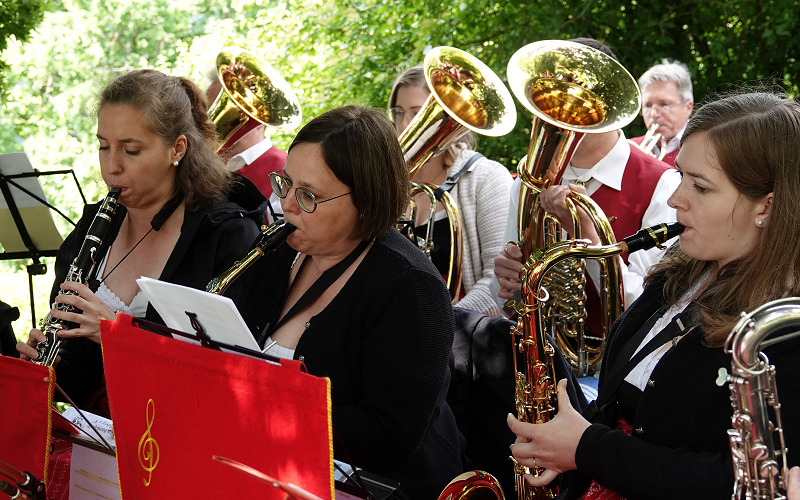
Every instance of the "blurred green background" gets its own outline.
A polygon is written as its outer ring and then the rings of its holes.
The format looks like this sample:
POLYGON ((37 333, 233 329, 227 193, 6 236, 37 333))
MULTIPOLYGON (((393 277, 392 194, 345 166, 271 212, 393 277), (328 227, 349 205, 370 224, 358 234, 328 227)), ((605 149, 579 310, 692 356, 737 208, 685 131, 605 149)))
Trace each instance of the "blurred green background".
MULTIPOLYGON (((518 48, 538 40, 591 36, 607 44, 635 77, 663 58, 677 59, 688 64, 695 84, 695 101, 701 103, 714 94, 753 85, 781 89, 796 95, 800 72, 797 59, 800 38, 792 35, 800 14, 797 1, 738 1, 682 0, 662 2, 582 0, 498 1, 340 0, 334 3, 321 0, 236 0, 229 2, 206 0, 3 0, 0 6, 0 153, 26 151, 39 170, 74 169, 90 202, 106 194, 97 167, 94 105, 97 92, 117 75, 132 69, 149 67, 191 78, 204 89, 218 51, 227 44, 247 48, 275 67, 295 89, 303 107, 303 123, 326 110, 345 104, 362 104, 384 108, 394 78, 401 69, 421 63, 427 50, 440 45, 455 46, 479 58, 505 80, 507 62, 518 48)), ((23 315, 13 326, 18 336, 26 336, 30 323, 26 261, 0 261, 0 299, 19 307, 23 315)), ((479 150, 513 170, 529 145, 530 113, 519 105, 517 126, 509 135, 497 139, 479 138, 479 150)), ((41 179, 50 202, 76 220, 82 204, 70 179, 54 176, 41 179)), ((37 317, 44 317, 53 274, 34 277, 37 317)), ((286 149, 295 130, 272 135, 276 145, 286 149)), ((643 125, 640 117, 624 130, 629 138, 642 134, 643 125)), ((70 225, 59 217, 56 222, 64 235, 70 225)))

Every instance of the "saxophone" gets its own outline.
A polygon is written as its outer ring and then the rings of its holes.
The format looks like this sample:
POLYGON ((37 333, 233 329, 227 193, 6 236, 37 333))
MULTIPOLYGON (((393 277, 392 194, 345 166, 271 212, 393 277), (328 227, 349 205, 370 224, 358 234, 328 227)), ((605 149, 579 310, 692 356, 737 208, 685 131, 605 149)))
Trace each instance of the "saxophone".
POLYGON ((728 430, 735 477, 732 499, 737 500, 786 499, 787 457, 775 378, 775 369, 761 349, 768 346, 800 335, 797 331, 766 340, 778 329, 800 327, 800 298, 792 297, 766 303, 749 314, 742 313, 742 317, 733 329, 726 342, 725 349, 732 357, 732 369, 728 379, 733 408, 732 429, 728 430), (774 412, 775 422, 770 422, 768 411, 770 406, 774 412))
MULTIPOLYGON (((77 255, 70 266, 64 282, 86 283, 94 275, 98 262, 96 252, 106 238, 109 228, 116 224, 115 216, 124 216, 125 210, 119 210, 118 199, 122 189, 117 187, 110 190, 101 205, 91 224, 77 255)), ((79 326, 73 323, 61 320, 48 314, 38 325, 45 337, 44 341, 37 344, 36 348, 38 355, 32 362, 49 366, 54 364, 62 339, 56 335, 59 330, 66 330, 79 326)), ((67 304, 54 302, 51 308, 66 312, 78 312, 76 308, 67 304)), ((60 290, 59 295, 68 294, 73 296, 77 293, 69 290, 60 290)))
MULTIPOLYGON (((643 229, 615 244, 590 248, 589 240, 568 240, 557 242, 546 247, 533 250, 522 271, 522 302, 514 306, 519 315, 517 325, 511 329, 514 358, 516 408, 519 420, 531 423, 544 423, 550 421, 557 413, 557 400, 555 368, 552 359, 556 349, 544 336, 552 327, 547 321, 545 306, 554 298, 544 285, 547 274, 565 259, 603 259, 623 253, 630 253, 659 246, 682 232, 684 227, 676 222, 669 225, 663 224, 643 229)), ((524 474, 540 475, 544 469, 531 469, 514 461, 515 487, 519 500, 550 499, 555 498, 555 492, 547 487, 533 487, 524 481, 524 474)))
POLYGON ((267 252, 277 249, 289 236, 297 228, 291 224, 281 220, 262 228, 262 232, 257 238, 254 244, 254 248, 244 257, 240 260, 235 262, 230 268, 220 275, 212 279, 206 286, 205 292, 221 295, 230 285, 242 273, 256 260, 262 256, 267 252))

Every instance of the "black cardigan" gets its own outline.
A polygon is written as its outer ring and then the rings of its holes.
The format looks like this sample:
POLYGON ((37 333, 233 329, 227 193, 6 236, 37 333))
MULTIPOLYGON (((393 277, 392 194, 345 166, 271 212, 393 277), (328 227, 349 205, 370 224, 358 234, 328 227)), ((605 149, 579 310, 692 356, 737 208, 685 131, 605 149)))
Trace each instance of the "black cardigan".
MULTIPOLYGON (((180 236, 160 276, 160 280, 200 289, 204 289, 209 280, 225 271, 234 261, 243 257, 259 233, 259 228, 265 217, 266 200, 250 181, 237 174, 235 188, 227 199, 211 207, 194 212, 185 212, 180 236)), ((59 352, 61 359, 56 366, 56 377, 59 385, 79 407, 84 408, 103 383, 102 354, 100 344, 86 338, 64 339, 59 352)), ((60 290, 59 286, 65 279, 68 269, 78 252, 100 203, 84 206, 84 212, 76 227, 64 241, 58 251, 55 267, 55 280, 51 295, 51 303, 60 290)), ((145 319, 164 323, 149 303, 145 319)), ((103 256, 109 247, 105 243, 98 254, 103 256)))
MULTIPOLYGON (((725 376, 731 371, 731 357, 721 349, 703 346, 701 328, 697 327, 689 333, 658 362, 641 397, 632 426, 633 437, 613 429, 615 417, 614 403, 602 409, 590 420, 594 423, 583 433, 576 452, 576 463, 580 471, 628 499, 727 499, 731 497, 734 478, 727 430, 731 427, 732 410, 730 393, 725 376)), ((766 350, 778 373, 778 392, 782 407, 782 419, 788 448, 790 465, 798 463, 800 439, 800 365, 797 361, 800 342, 786 341, 766 350)), ((604 400, 609 389, 604 387, 608 367, 612 366, 623 345, 664 301, 661 285, 657 283, 646 287, 642 295, 614 324, 603 359, 598 400, 604 400)), ((586 489, 587 481, 570 481, 564 498, 576 498, 586 489)))
MULTIPOLYGON (((325 309, 310 320, 296 348, 295 358, 303 360, 310 374, 331 378, 333 433, 341 438, 344 448, 334 438, 335 456, 341 460, 352 461, 365 470, 399 481, 402 494, 414 499, 435 499, 447 483, 462 471, 462 442, 453 415, 445 400, 449 377, 448 360, 454 334, 453 309, 441 276, 424 255, 406 238, 392 228, 378 236, 366 256, 341 290, 325 309)), ((297 252, 285 244, 275 252, 260 259, 242 276, 243 298, 237 305, 257 338, 268 319, 275 316, 282 306, 291 265, 297 252)))

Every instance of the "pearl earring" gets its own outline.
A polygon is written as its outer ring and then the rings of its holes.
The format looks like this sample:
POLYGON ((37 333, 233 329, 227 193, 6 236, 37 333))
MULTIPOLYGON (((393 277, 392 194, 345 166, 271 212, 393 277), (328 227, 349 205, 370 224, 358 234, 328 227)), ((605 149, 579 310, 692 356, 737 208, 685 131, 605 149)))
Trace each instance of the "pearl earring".
POLYGON ((764 220, 757 220, 756 222, 757 226, 762 227, 764 226, 764 220))
POLYGON ((177 160, 175 161, 171 164, 175 167, 176 167, 180 164, 179 163, 177 160))

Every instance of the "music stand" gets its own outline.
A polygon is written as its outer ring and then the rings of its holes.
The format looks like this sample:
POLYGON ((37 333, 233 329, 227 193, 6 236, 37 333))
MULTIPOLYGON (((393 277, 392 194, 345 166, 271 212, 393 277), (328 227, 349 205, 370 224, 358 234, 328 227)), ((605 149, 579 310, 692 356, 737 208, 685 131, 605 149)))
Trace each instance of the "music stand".
POLYGON ((74 171, 70 169, 41 172, 34 168, 26 152, 14 152, 0 155, 0 192, 4 195, 0 199, 0 244, 5 252, 0 253, 0 260, 21 259, 32 259, 32 263, 27 266, 31 312, 32 326, 36 327, 36 318, 32 275, 41 275, 46 273, 46 264, 41 262, 39 258, 56 256, 57 251, 63 240, 54 223, 50 210, 55 211, 74 226, 76 224, 69 217, 47 201, 38 177, 48 175, 71 174, 74 180, 84 204, 86 200, 74 171))

